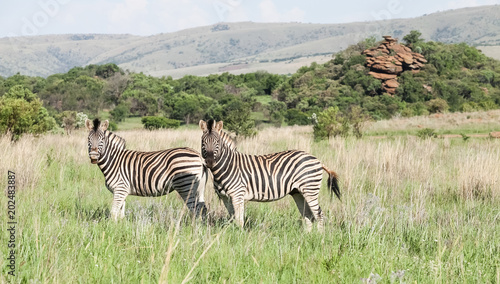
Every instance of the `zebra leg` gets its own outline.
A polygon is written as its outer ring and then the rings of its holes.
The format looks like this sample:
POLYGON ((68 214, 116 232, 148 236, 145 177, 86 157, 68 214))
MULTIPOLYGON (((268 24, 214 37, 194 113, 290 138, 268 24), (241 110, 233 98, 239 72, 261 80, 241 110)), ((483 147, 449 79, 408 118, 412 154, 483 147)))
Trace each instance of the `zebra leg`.
POLYGON ((235 221, 238 226, 243 227, 244 223, 244 199, 241 197, 232 197, 231 199, 234 210, 235 221))
POLYGON ((192 176, 188 176, 183 179, 179 179, 173 187, 179 194, 188 208, 196 217, 200 214, 204 220, 206 217, 207 211, 204 200, 204 184, 199 181, 192 176), (186 182, 186 178, 191 179, 191 181, 186 182))
POLYGON ((308 205, 305 201, 305 200, 301 193, 297 193, 292 195, 293 198, 301 214, 304 219, 307 231, 310 232, 312 228, 313 213, 311 211, 308 205))
POLYGON ((204 194, 207 180, 207 176, 206 174, 202 174, 202 178, 198 181, 197 188, 196 192, 197 192, 196 214, 197 216, 201 215, 204 220, 206 219, 208 211, 205 204, 204 194))
POLYGON ((220 197, 222 200, 229 214, 231 221, 234 217, 235 213, 233 205, 231 201, 228 197, 224 195, 220 195, 220 197))
POLYGON ((318 230, 323 231, 323 222, 324 216, 318 202, 319 188, 318 189, 310 190, 305 189, 303 195, 303 196, 309 207, 311 211, 314 216, 315 221, 319 222, 317 223, 318 230))
POLYGON ((122 205, 121 208, 120 212, 119 219, 123 219, 125 216, 125 208, 126 200, 124 200, 122 205))
POLYGON ((111 210, 111 218, 115 221, 124 217, 125 207, 125 200, 128 194, 128 191, 124 189, 120 189, 120 190, 115 189, 114 192, 113 196, 113 200, 111 210))

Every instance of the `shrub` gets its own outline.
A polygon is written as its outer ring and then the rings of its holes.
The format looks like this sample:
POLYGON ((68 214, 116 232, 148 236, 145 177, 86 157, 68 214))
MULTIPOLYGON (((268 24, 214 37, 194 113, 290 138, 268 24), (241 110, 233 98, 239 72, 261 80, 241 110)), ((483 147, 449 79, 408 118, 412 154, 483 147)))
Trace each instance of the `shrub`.
POLYGON ((54 128, 56 124, 54 118, 49 115, 47 110, 44 108, 40 99, 29 90, 20 85, 16 85, 11 88, 4 96, 0 97, 0 134, 12 133, 12 140, 16 140, 24 133, 41 134, 54 128))
POLYGON ((310 124, 310 120, 307 115, 307 114, 297 109, 288 109, 285 115, 286 120, 289 126, 290 125, 308 125, 310 124))
POLYGON ((338 107, 331 107, 320 113, 317 117, 317 120, 313 128, 313 132, 315 140, 319 140, 328 139, 333 136, 341 135, 342 126, 342 122, 339 116, 339 111, 338 107))
POLYGON ((355 105, 351 107, 347 114, 345 118, 346 122, 349 126, 350 129, 352 129, 352 133, 357 139, 361 138, 363 134, 363 130, 370 120, 370 119, 369 115, 365 114, 360 106, 355 105))
POLYGON ((163 117, 150 116, 146 116, 141 119, 142 124, 143 124, 145 129, 152 130, 164 128, 178 128, 180 125, 180 121, 163 117))
POLYGON ((434 99, 433 99, 425 103, 429 112, 432 113, 442 113, 446 112, 449 108, 449 106, 447 102, 444 99, 438 98, 434 99))
POLYGON ((109 123, 108 130, 110 131, 114 131, 118 130, 118 126, 117 125, 114 121, 110 121, 109 123))
POLYGON ((268 108, 271 123, 276 127, 281 127, 282 124, 284 120, 286 111, 286 105, 284 102, 278 101, 274 101, 274 100, 269 103, 268 108))
POLYGON ((426 128, 419 130, 417 133, 417 137, 418 137, 422 139, 433 138, 437 138, 437 134, 434 129, 430 128, 426 128))
POLYGON ((110 112, 113 121, 120 122, 122 121, 130 115, 130 108, 131 106, 129 102, 125 101, 124 101, 119 104, 112 110, 110 112))

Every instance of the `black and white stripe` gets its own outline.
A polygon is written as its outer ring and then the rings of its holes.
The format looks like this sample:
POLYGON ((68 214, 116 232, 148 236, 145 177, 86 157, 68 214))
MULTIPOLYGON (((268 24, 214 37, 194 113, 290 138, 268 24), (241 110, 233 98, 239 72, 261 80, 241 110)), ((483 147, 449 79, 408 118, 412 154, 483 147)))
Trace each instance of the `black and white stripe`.
POLYGON ((174 190, 178 192, 190 210, 195 213, 207 214, 204 202, 204 193, 208 171, 200 154, 189 148, 175 148, 166 150, 150 152, 140 152, 125 149, 125 140, 107 130, 110 123, 106 120, 101 123, 97 118, 93 122, 87 119, 86 126, 89 130, 88 143, 89 156, 92 163, 98 165, 104 175, 107 188, 113 193, 113 200, 111 214, 113 219, 123 218, 125 210, 125 200, 128 195, 151 197, 164 195, 174 190))
POLYGON ((306 222, 307 227, 310 231, 313 221, 317 221, 320 229, 323 225, 323 215, 318 202, 318 197, 322 181, 322 171, 325 170, 329 175, 328 186, 331 190, 340 200, 340 193, 337 180, 337 174, 329 169, 313 156, 302 151, 292 150, 265 155, 246 155, 237 151, 233 142, 227 134, 222 131, 223 123, 210 120, 208 122, 200 121, 200 127, 203 131, 201 148, 203 157, 214 178, 214 187, 226 206, 230 214, 234 216, 237 223, 243 226, 244 208, 244 201, 251 201, 265 202, 278 200, 288 195, 292 196, 306 222))

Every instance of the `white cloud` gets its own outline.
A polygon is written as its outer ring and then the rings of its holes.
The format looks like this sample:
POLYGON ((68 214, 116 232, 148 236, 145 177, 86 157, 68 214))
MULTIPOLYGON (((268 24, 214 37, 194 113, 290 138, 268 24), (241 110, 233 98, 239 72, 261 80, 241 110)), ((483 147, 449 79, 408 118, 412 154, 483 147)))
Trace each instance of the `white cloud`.
POLYGON ((304 21, 304 16, 305 12, 302 10, 296 7, 282 13, 278 11, 273 1, 271 0, 263 0, 259 5, 261 20, 264 22, 291 22, 295 21, 300 22, 304 21))
POLYGON ((200 1, 186 0, 170 0, 156 3, 152 16, 157 19, 159 32, 170 32, 200 26, 210 25, 212 23, 209 12, 213 11, 206 7, 212 7, 206 4, 208 3, 200 3, 200 1))
POLYGON ((141 15, 147 14, 147 10, 148 2, 147 0, 125 0, 124 3, 117 3, 110 13, 110 18, 111 22, 116 23, 127 21, 133 18, 136 18, 141 15))
POLYGON ((499 4, 500 1, 496 0, 461 0, 457 1, 448 1, 447 5, 449 9, 455 9, 467 7, 474 7, 484 5, 488 5, 499 4))
POLYGON ((151 15, 152 5, 146 0, 126 0, 118 3, 114 3, 108 0, 108 4, 112 7, 108 10, 107 29, 109 33, 127 33, 141 35, 148 35, 156 33, 157 29, 154 24, 151 15))
POLYGON ((246 11, 241 5, 236 7, 235 7, 226 14, 225 19, 221 19, 224 21, 229 22, 239 22, 250 21, 250 18, 246 12, 246 11))

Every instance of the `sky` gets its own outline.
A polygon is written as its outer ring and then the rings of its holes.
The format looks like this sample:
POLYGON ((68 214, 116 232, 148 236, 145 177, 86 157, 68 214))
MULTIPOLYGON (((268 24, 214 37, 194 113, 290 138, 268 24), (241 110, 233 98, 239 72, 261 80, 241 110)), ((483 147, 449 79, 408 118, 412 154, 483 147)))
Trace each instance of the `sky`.
POLYGON ((388 19, 417 17, 422 15, 445 10, 486 5, 500 4, 500 0, 458 0, 454 1, 444 0, 384 0, 380 1, 368 0, 329 1, 324 0, 161 0, 24 0, 20 1, 2 1, 0 13, 0 37, 13 36, 25 36, 55 34, 93 33, 106 34, 131 34, 144 36, 178 31, 184 29, 224 22, 239 22, 243 21, 262 22, 342 23, 388 19))

